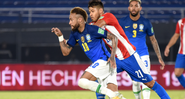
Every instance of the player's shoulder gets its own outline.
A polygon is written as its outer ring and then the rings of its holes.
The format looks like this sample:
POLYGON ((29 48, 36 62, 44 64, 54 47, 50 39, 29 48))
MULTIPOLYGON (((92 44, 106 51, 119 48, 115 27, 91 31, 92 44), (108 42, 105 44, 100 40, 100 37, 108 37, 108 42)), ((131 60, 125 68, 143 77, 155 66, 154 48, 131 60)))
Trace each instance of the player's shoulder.
POLYGON ((108 12, 105 13, 105 14, 102 15, 114 15, 112 13, 108 12))
POLYGON ((139 20, 143 22, 146 26, 150 26, 151 23, 150 20, 142 16, 141 15, 139 20))
POLYGON ((91 24, 86 24, 86 28, 89 29, 96 27, 98 26, 91 24))
POLYGON ((185 18, 181 18, 183 19, 179 19, 178 22, 179 23, 185 22, 185 18))
POLYGON ((150 20, 142 16, 140 16, 140 19, 145 22, 150 22, 150 20))
POLYGON ((86 29, 90 32, 95 30, 100 27, 97 26, 95 25, 86 24, 86 29))
MULTIPOLYGON (((106 17, 110 17, 108 18, 112 17, 111 18, 115 17, 115 18, 117 17, 113 16, 115 15, 109 12, 107 12, 101 16, 106 17)), ((100 16, 100 18, 101 18, 101 17, 100 16)))

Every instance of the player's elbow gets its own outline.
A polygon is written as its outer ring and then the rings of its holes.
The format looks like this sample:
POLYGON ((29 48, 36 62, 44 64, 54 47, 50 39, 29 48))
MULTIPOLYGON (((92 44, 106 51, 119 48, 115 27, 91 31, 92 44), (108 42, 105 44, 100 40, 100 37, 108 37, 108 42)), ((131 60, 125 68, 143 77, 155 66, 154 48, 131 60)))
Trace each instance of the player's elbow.
POLYGON ((63 56, 68 56, 69 54, 70 53, 64 52, 62 52, 63 56))

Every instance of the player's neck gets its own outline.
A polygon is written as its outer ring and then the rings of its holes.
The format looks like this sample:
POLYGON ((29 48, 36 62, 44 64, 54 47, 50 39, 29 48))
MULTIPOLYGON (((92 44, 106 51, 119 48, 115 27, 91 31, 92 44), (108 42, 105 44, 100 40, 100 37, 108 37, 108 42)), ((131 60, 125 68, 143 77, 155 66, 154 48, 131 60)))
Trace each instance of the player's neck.
POLYGON ((104 13, 104 12, 100 14, 100 17, 105 14, 104 13))
POLYGON ((135 17, 130 14, 130 18, 134 21, 136 21, 140 18, 140 14, 139 14, 136 16, 135 17))
POLYGON ((85 28, 85 24, 81 24, 78 29, 78 30, 81 34, 83 32, 85 28))
POLYGON ((104 16, 104 13, 100 13, 100 17, 93 23, 96 23, 103 14, 104 16))

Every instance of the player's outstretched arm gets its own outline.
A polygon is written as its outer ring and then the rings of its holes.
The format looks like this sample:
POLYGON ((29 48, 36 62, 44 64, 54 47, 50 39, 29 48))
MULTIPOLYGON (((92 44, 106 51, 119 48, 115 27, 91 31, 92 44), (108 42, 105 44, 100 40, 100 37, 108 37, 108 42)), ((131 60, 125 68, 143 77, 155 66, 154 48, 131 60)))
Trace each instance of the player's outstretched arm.
POLYGON ((99 20, 93 25, 96 25, 100 27, 104 26, 105 24, 106 26, 106 22, 103 20, 99 20))
POLYGON ((160 69, 163 70, 165 66, 165 64, 162 58, 161 54, 158 43, 155 37, 155 35, 151 36, 150 35, 150 40, 153 46, 155 52, 158 58, 159 62, 161 65, 160 69))
POLYGON ((69 55, 70 51, 71 53, 72 47, 67 44, 66 41, 63 36, 62 31, 61 33, 60 29, 56 28, 52 28, 51 31, 52 32, 56 33, 54 34, 58 36, 61 50, 63 55, 65 56, 69 55))
POLYGON ((108 60, 109 63, 110 61, 111 67, 116 68, 116 64, 115 59, 116 52, 118 40, 116 36, 113 34, 109 32, 107 32, 107 39, 113 40, 112 41, 112 46, 111 55, 109 59, 108 60))
POLYGON ((167 58, 168 57, 170 50, 171 47, 175 44, 178 39, 180 35, 179 33, 175 33, 170 40, 168 44, 165 49, 164 54, 167 58))

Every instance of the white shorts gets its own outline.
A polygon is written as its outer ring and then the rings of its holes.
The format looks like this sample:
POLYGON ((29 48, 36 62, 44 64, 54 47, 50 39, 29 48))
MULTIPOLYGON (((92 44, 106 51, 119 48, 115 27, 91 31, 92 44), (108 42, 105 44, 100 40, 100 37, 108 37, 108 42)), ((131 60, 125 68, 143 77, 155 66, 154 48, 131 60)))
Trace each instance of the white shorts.
POLYGON ((150 72, 150 69, 151 67, 149 55, 145 55, 141 56, 141 58, 144 63, 146 67, 148 72, 150 72))
POLYGON ((103 84, 113 83, 117 85, 117 81, 116 76, 117 73, 115 68, 112 73, 110 67, 110 66, 107 62, 107 61, 100 59, 96 61, 85 70, 86 71, 90 73, 97 78, 97 79, 100 84, 105 83, 103 84))

